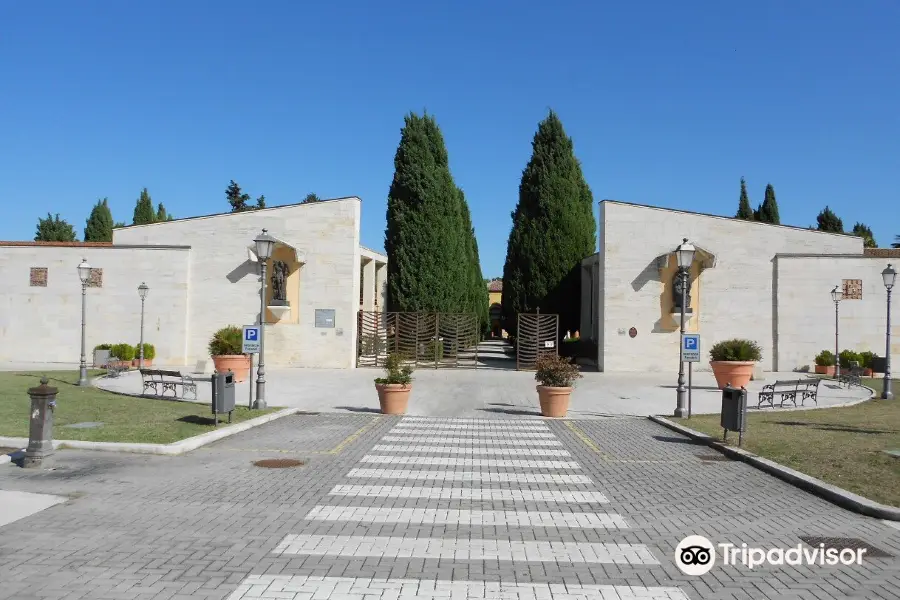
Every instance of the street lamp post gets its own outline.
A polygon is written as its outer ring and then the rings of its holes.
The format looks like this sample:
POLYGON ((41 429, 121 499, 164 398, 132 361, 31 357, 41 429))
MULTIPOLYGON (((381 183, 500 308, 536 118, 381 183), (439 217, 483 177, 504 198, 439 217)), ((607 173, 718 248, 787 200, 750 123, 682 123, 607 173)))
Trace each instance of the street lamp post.
POLYGON ((141 302, 140 338, 139 359, 139 368, 144 369, 144 316, 145 300, 149 292, 149 288, 143 281, 138 287, 138 291, 141 302))
POLYGON ((686 402, 685 371, 682 353, 682 348, 685 331, 685 315, 688 309, 686 305, 687 299, 687 286, 689 274, 695 251, 695 247, 689 243, 687 238, 683 238, 682 242, 675 251, 678 265, 678 273, 681 280, 681 304, 679 350, 679 367, 676 402, 674 416, 680 418, 686 416, 686 402))
POLYGON ((892 391, 891 366, 891 294, 896 278, 896 272, 890 263, 887 268, 882 272, 883 281, 887 291, 887 310, 886 333, 886 346, 885 369, 883 385, 882 399, 891 400, 893 397, 892 391))
POLYGON ((81 338, 81 347, 80 364, 78 386, 85 386, 89 385, 87 373, 86 356, 86 289, 90 278, 91 268, 85 257, 77 268, 78 275, 81 282, 82 292, 81 338))
POLYGON ((839 354, 839 304, 843 297, 842 291, 839 291, 839 286, 835 286, 831 293, 832 298, 835 306, 835 358, 836 362, 835 369, 835 379, 840 379, 841 370, 839 354))
POLYGON ((260 345, 256 388, 258 393, 254 407, 258 409, 266 409, 265 390, 265 361, 264 357, 265 345, 265 322, 266 300, 266 280, 267 260, 271 257, 276 240, 267 234, 267 229, 262 229, 262 233, 254 239, 257 255, 261 268, 260 311, 260 345))

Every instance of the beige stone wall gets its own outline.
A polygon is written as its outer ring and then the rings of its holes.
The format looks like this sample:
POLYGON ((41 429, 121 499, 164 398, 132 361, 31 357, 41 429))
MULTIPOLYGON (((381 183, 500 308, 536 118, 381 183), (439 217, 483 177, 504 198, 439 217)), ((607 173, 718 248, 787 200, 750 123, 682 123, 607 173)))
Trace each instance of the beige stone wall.
POLYGON ((140 338, 140 299, 136 288, 145 281, 150 290, 145 306, 144 341, 154 345, 157 353, 156 363, 183 364, 185 359, 185 338, 190 248, 71 247, 22 245, 18 246, 0 246, 0 278, 4 283, 4 292, 0 297, 0 361, 21 362, 77 363, 80 359, 81 319, 81 285, 76 268, 85 257, 92 267, 102 269, 102 287, 87 288, 86 321, 87 361, 91 364, 93 347, 102 343, 138 343, 140 338), (46 287, 29 285, 31 267, 47 268, 46 287))
MULTIPOLYGON (((781 255, 776 258, 777 282, 777 357, 779 370, 790 370, 806 366, 813 369, 815 356, 824 349, 835 351, 835 307, 830 293, 835 285, 842 286, 843 280, 861 280, 862 288, 861 299, 846 299, 839 303, 839 350, 871 351, 881 356, 885 356, 886 310, 886 292, 881 273, 891 259, 854 256, 823 257, 781 255)), ((900 312, 896 298, 900 286, 895 286, 895 300, 892 304, 892 356, 900 356, 900 312)), ((899 266, 895 260, 895 269, 899 266)))
POLYGON ((696 366, 708 370, 707 351, 715 342, 734 337, 754 339, 763 347, 762 369, 771 370, 775 367, 774 324, 775 313, 773 295, 775 255, 781 253, 862 254, 862 239, 854 237, 757 223, 610 201, 600 203, 602 275, 597 285, 601 288, 603 313, 599 362, 606 371, 677 371, 679 333, 666 309, 671 282, 664 279, 657 257, 671 253, 684 237, 716 256, 716 267, 702 270, 692 286, 696 313, 688 327, 700 332, 704 361, 696 366), (634 339, 627 336, 630 327, 636 327, 638 334, 634 339))
POLYGON ((360 201, 357 197, 238 213, 194 218, 114 230, 114 242, 118 244, 158 244, 189 243, 193 246, 190 282, 190 301, 186 344, 188 365, 202 360, 208 364, 207 345, 211 335, 222 326, 256 324, 259 314, 259 289, 258 264, 249 259, 248 249, 262 228, 268 228, 270 234, 297 249, 300 266, 296 271, 296 287, 293 292, 299 300, 299 306, 292 306, 292 317, 286 321, 266 325, 266 361, 268 365, 287 365, 311 367, 347 368, 355 366, 356 313, 359 305, 360 249, 359 245, 360 201), (335 309, 335 328, 315 328, 315 309, 335 309))

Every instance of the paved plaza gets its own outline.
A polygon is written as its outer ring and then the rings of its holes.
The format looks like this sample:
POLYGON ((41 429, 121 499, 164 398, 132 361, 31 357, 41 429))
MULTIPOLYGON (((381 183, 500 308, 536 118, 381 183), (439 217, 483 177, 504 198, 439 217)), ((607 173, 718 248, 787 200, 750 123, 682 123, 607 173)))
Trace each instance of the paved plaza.
POLYGON ((10 465, 0 466, 0 489, 64 496, 69 500, 0 528, 0 599, 69 599, 388 600, 502 598, 525 600, 760 598, 900 598, 900 531, 883 521, 853 514, 738 462, 732 462, 645 419, 622 417, 586 420, 561 420, 394 417, 360 414, 318 414, 287 417, 178 457, 59 451, 50 469, 26 470, 10 465), (771 548, 797 547, 801 536, 857 537, 892 557, 866 558, 861 566, 721 566, 698 578, 682 574, 673 560, 675 545, 689 534, 703 535, 715 542, 771 548), (277 469, 254 466, 253 461, 276 458, 300 459, 306 465, 277 469))
MULTIPOLYGON (((483 417, 500 416, 540 416, 533 372, 498 369, 433 369, 421 368, 414 373, 413 391, 409 409, 410 415, 483 417)), ((377 412, 378 406, 372 380, 382 374, 373 367, 351 370, 301 369, 267 369, 267 399, 270 406, 297 407, 305 410, 337 412, 377 412)), ((569 417, 585 419, 600 418, 611 415, 645 416, 658 414, 671 415, 675 407, 677 373, 610 373, 584 372, 573 393, 569 417)), ((693 377, 692 408, 694 414, 717 413, 721 410, 721 396, 711 372, 696 372, 693 377)), ((842 386, 830 381, 823 381, 819 387, 818 405, 807 401, 806 407, 826 407, 858 402, 871 396, 867 388, 842 386)), ((130 372, 118 378, 100 378, 94 383, 104 389, 131 394, 140 394, 142 390, 140 373, 130 372)), ((805 373, 764 373, 765 381, 750 381, 748 403, 752 411, 756 407, 758 392, 766 382, 807 377, 805 373)), ((198 399, 209 404, 211 393, 208 376, 196 375, 198 382, 198 399)), ((249 382, 236 385, 238 403, 249 403, 249 382)))

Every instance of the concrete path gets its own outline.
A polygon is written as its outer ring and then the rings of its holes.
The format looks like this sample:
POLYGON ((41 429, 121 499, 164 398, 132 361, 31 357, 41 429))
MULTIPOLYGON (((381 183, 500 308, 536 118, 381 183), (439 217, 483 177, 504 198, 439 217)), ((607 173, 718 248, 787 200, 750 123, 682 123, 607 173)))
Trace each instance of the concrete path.
MULTIPOLYGON (((495 416, 539 416, 534 373, 489 369, 420 369, 414 373, 413 389, 409 407, 409 415, 486 417, 495 416)), ((377 412, 378 403, 373 380, 382 373, 374 369, 337 370, 309 369, 267 369, 267 401, 270 406, 297 407, 308 411, 331 412, 377 412)), ((671 415, 675 407, 677 373, 607 373, 585 372, 576 385, 569 416, 575 418, 598 418, 611 415, 644 416, 654 414, 671 415)), ((693 376, 692 414, 717 413, 721 410, 721 396, 711 372, 699 372, 693 376)), ((870 394, 866 388, 841 386, 824 380, 819 387, 818 407, 842 405, 866 399, 870 394)), ((97 387, 129 394, 139 394, 142 389, 139 372, 131 372, 116 378, 96 379, 97 387)), ((210 403, 210 384, 202 375, 196 375, 198 382, 198 400, 210 403)), ((249 383, 245 382, 236 386, 237 403, 245 405, 249 404, 249 383)), ((748 405, 756 407, 758 393, 765 381, 750 382, 748 405)), ((765 373, 766 380, 795 379, 804 375, 795 373, 765 373)))
POLYGON ((879 521, 847 512, 740 462, 734 462, 644 419, 626 417, 567 421, 544 421, 498 417, 487 419, 322 414, 287 417, 177 458, 66 451, 55 454, 55 471, 0 467, 0 487, 58 494, 79 493, 71 502, 0 529, 0 600, 81 600, 88 598, 163 600, 499 600, 636 600, 896 598, 900 585, 900 532, 879 521), (865 543, 871 549, 859 565, 722 565, 721 543, 754 548, 819 550, 809 536, 852 539, 830 541, 837 549, 865 543), (677 545, 689 535, 703 535, 717 551, 710 572, 699 576, 683 574, 675 561, 677 545), (296 457, 306 465, 277 469, 259 468, 255 460, 296 457))
POLYGON ((52 506, 65 502, 67 498, 60 496, 33 493, 0 489, 0 527, 4 526, 44 510, 52 506))

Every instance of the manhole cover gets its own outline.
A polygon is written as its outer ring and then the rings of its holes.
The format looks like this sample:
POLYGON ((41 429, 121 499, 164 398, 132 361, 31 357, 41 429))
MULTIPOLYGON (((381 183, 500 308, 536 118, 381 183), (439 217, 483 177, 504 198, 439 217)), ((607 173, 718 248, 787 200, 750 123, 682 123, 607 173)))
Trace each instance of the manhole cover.
POLYGON ((265 459, 253 462, 255 466, 266 468, 286 468, 302 466, 305 464, 305 461, 295 459, 281 458, 275 459, 265 459))
POLYGON ((831 549, 835 549, 839 552, 844 549, 857 550, 866 549, 865 558, 891 558, 893 555, 873 546, 862 540, 857 538, 829 537, 801 536, 800 538, 803 542, 812 547, 819 547, 824 546, 825 550, 831 549))
POLYGON ((723 454, 711 454, 707 455, 695 455, 699 460, 706 462, 714 462, 731 461, 731 459, 723 454))

